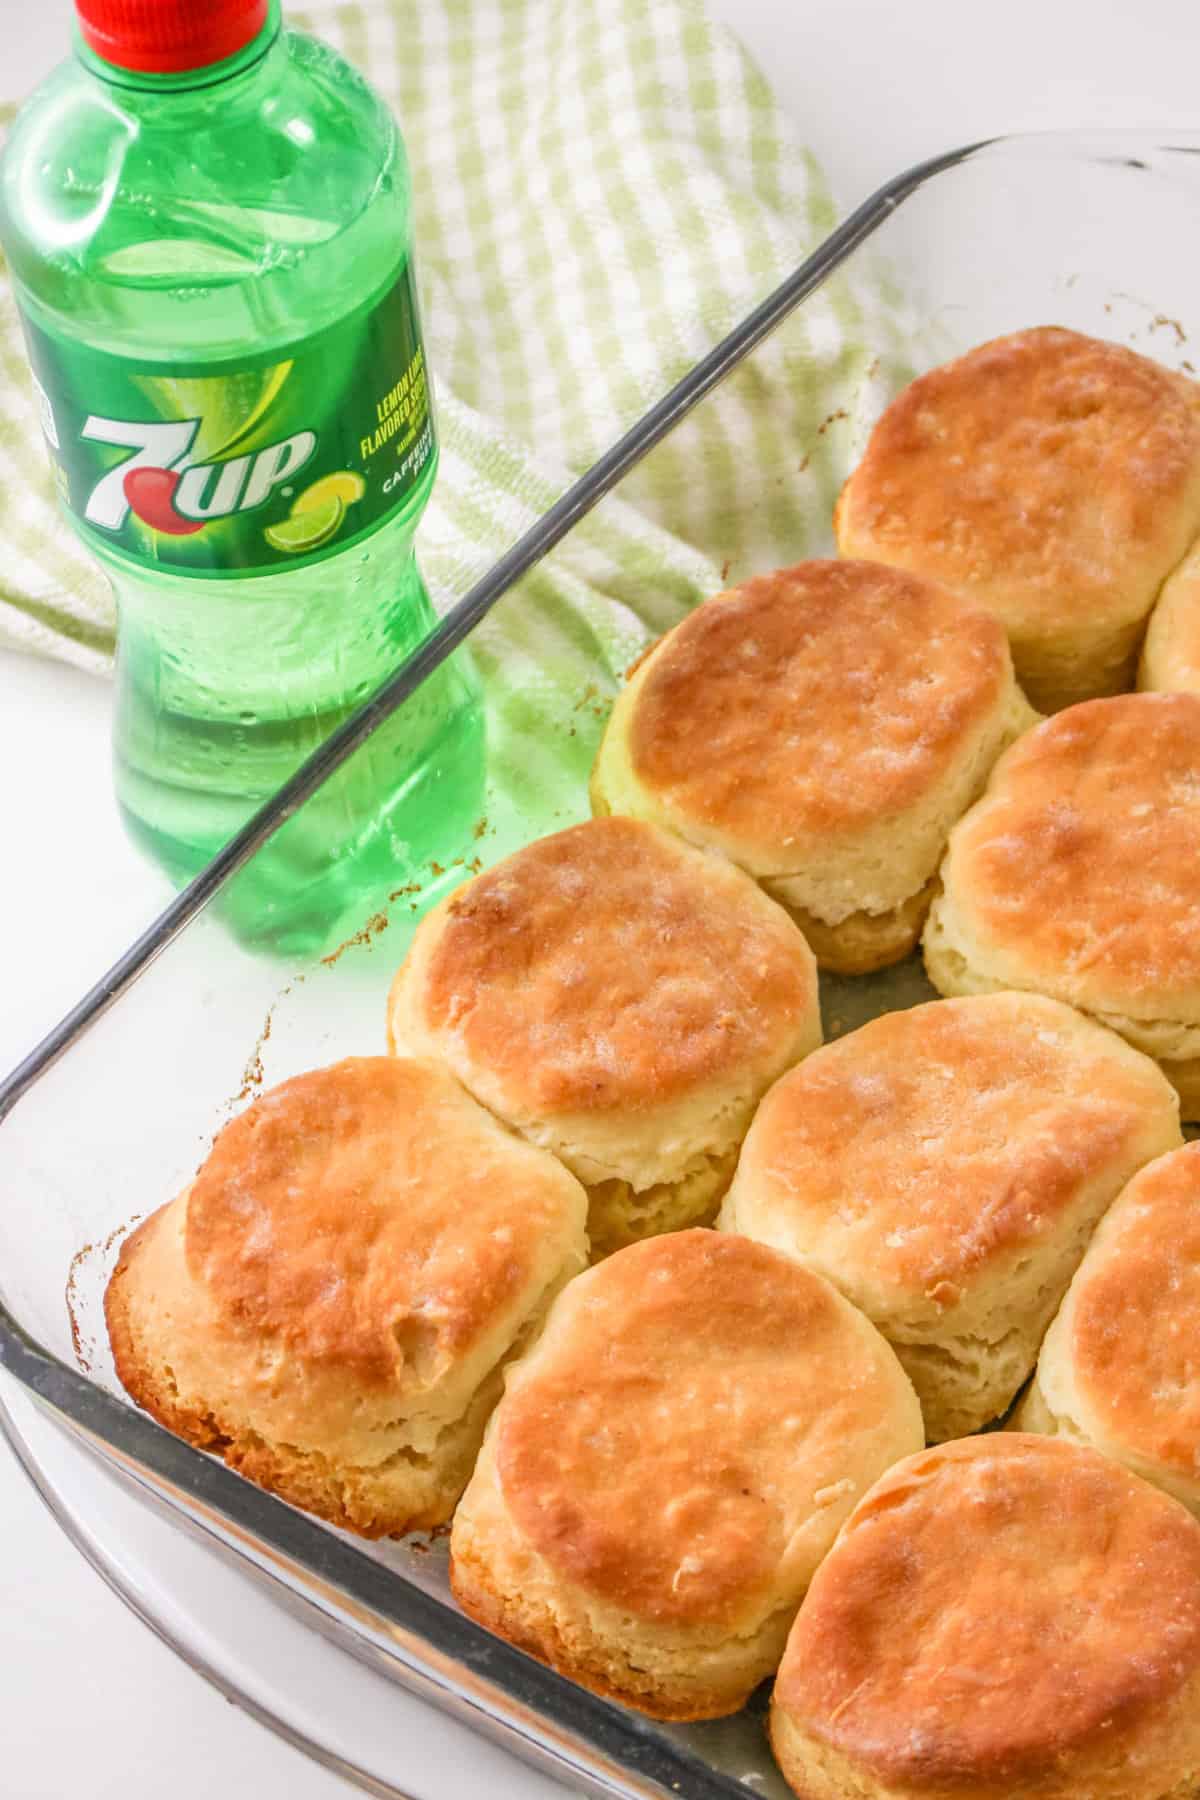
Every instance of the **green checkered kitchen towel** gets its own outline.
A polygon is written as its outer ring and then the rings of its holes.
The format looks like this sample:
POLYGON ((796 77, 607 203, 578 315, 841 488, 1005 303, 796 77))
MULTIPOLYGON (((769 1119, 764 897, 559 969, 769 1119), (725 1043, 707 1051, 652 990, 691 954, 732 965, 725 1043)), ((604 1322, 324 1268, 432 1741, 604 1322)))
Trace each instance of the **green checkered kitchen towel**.
MULTIPOLYGON (((327 37, 363 69, 397 109, 413 163, 419 271, 443 445, 440 475, 418 544, 435 603, 443 610, 653 401, 822 239, 836 220, 822 175, 744 50, 688 0, 319 0, 288 9, 289 22, 327 37)), ((725 582, 826 548, 835 493, 868 423, 902 375, 905 336, 895 297, 862 278, 829 284, 628 478, 622 487, 504 601, 473 641, 487 696, 493 764, 545 787, 566 782, 577 804, 583 743, 560 755, 585 695, 593 718, 640 646, 725 582)), ((108 587, 57 513, 46 468, 27 452, 37 426, 16 314, 0 270, 0 641, 103 672, 110 666, 115 626, 108 587)))

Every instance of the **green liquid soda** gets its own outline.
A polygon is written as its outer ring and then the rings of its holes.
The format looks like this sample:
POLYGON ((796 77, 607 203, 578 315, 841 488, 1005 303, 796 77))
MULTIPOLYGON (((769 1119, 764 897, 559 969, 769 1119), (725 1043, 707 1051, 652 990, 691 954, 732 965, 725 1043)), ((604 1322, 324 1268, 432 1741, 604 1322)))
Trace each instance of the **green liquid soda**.
MULTIPOLYGON (((177 882, 186 882, 427 634, 435 619, 412 549, 438 456, 413 278, 410 184, 402 141, 386 106, 328 46, 281 27, 274 5, 261 31, 222 64, 153 75, 108 64, 83 47, 45 82, 17 118, 0 169, 0 230, 23 316, 51 460, 68 518, 111 578, 119 613, 114 749, 116 796, 131 834, 177 882)), ((410 880, 465 851, 483 806, 483 724, 476 679, 460 652, 282 827, 222 896, 238 936, 294 954, 318 948, 410 880)))

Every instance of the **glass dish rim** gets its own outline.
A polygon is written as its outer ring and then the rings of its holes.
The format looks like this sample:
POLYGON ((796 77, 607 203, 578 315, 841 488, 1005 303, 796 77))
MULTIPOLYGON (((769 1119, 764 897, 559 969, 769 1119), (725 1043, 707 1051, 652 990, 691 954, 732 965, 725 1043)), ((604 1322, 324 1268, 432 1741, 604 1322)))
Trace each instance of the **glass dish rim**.
POLYGON ((125 1607, 157 1639, 214 1690, 284 1742, 360 1790, 383 1800, 416 1800, 415 1796, 390 1784, 384 1785, 366 1769, 350 1762, 246 1692, 211 1659, 191 1648, 178 1633, 165 1625, 111 1559, 100 1539, 74 1515, 26 1442, 4 1395, 0 1392, 0 1441, 8 1448, 22 1476, 73 1549, 125 1607))
MULTIPOLYGON (((0 1295, 0 1366, 127 1487, 260 1580, 314 1625, 416 1692, 457 1714, 550 1773, 600 1795, 649 1797, 687 1791, 691 1800, 734 1800, 751 1790, 664 1737, 653 1723, 592 1695, 498 1640, 448 1605, 173 1435, 49 1351, 25 1330, 0 1295), (309 1585, 303 1593, 285 1578, 281 1566, 309 1585)), ((1150 128, 1019 133, 985 138, 919 162, 883 183, 599 459, 477 582, 355 715, 334 732, 0 1084, 0 1126, 20 1100, 149 967, 276 830, 461 644, 511 586, 561 540, 652 448, 801 303, 820 288, 902 203, 940 175, 985 155, 1035 153, 1149 169, 1142 153, 1200 155, 1200 130, 1150 128)), ((0 1406, 0 1428, 46 1505, 83 1554, 109 1580, 13 1442, 14 1427, 0 1406)), ((289 1726, 258 1709, 261 1720, 295 1741, 289 1726)), ((115 1583, 119 1596, 152 1625, 132 1595, 115 1583)), ((364 1772, 338 1769, 364 1786, 364 1772)))

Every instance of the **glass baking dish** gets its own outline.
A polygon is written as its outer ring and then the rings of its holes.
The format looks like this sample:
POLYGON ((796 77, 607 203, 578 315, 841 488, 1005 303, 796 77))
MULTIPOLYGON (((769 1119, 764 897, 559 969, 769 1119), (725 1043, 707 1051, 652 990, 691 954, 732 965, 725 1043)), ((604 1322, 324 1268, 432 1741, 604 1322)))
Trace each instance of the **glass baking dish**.
MULTIPOLYGON (((799 305, 821 306, 823 285, 863 276, 887 286, 912 328, 884 386, 989 337, 1022 326, 1054 322, 1119 340, 1193 374, 1193 343, 1200 363, 1200 291, 1193 248, 1200 237, 1200 133, 1137 133, 1024 136, 966 147, 899 176, 871 198, 521 537, 444 618, 432 638, 171 906, 0 1089, 0 1363, 56 1422, 94 1453, 121 1483, 269 1590, 299 1623, 318 1629, 402 1685, 475 1726, 579 1791, 628 1799, 684 1793, 692 1800, 784 1795, 754 1704, 734 1719, 695 1727, 661 1727, 589 1695, 463 1619, 449 1597, 440 1541, 365 1547, 290 1508, 169 1435, 127 1403, 115 1382, 100 1313, 103 1288, 125 1228, 180 1190, 225 1117, 265 1084, 344 1054, 382 1049, 385 988, 427 894, 397 893, 338 954, 295 969, 240 947, 219 921, 219 891, 263 842, 477 624, 519 576, 569 533, 638 461, 705 397, 799 305)), ((916 960, 874 978, 822 981, 827 1033, 838 1034, 889 1007, 911 1005, 930 994, 916 960)), ((548 818, 506 816, 489 802, 490 823, 475 852, 488 862, 552 825, 548 818)), ((602 706, 582 708, 572 762, 600 735, 602 706)), ((572 815, 555 814, 554 826, 587 812, 581 783, 572 815)), ((405 1792, 377 1779, 371 1791, 405 1792)), ((586 529, 603 532, 603 509, 586 529)))

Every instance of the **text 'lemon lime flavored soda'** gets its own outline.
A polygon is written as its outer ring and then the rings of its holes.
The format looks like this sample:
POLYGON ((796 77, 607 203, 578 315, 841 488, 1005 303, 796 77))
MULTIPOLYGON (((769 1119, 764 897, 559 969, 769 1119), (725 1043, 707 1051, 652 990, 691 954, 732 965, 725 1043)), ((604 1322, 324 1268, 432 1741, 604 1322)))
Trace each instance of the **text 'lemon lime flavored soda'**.
MULTIPOLYGON (((414 535, 435 478, 437 447, 413 272, 410 186, 403 144, 387 107, 327 45, 281 27, 275 0, 80 0, 77 54, 41 86, 14 123, 3 158, 0 228, 22 314, 42 422, 64 510, 113 581, 119 614, 114 756, 118 802, 133 834, 179 882, 189 878, 432 628, 433 613, 413 556, 414 535)), ((240 935, 292 951, 320 946, 343 922, 467 844, 482 804, 482 718, 471 668, 460 656, 442 669, 281 830, 234 883, 226 904, 240 935)))

